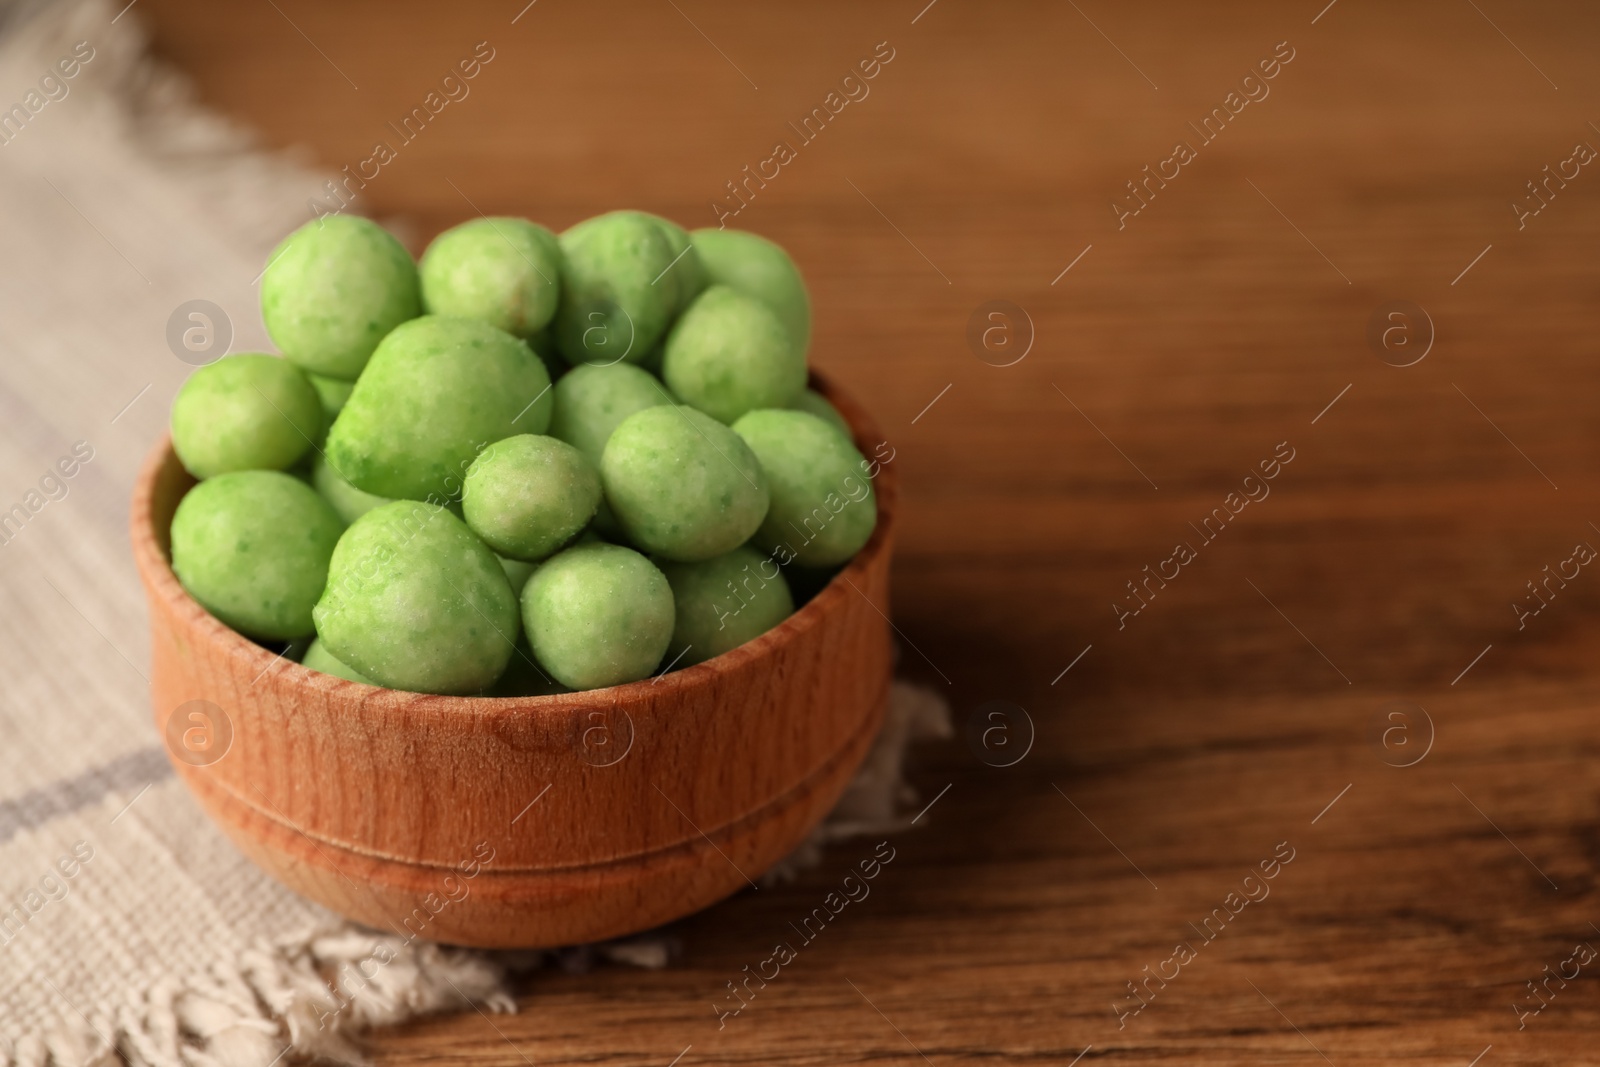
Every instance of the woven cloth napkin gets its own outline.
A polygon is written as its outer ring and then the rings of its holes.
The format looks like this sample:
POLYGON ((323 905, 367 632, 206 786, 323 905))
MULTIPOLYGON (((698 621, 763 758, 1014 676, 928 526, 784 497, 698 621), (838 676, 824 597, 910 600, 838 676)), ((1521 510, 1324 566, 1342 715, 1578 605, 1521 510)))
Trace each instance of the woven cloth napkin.
MULTIPOLYGON (((171 313, 190 300, 207 300, 224 310, 235 350, 271 350, 257 315, 257 274, 275 240, 308 218, 307 203, 326 179, 310 167, 257 149, 247 134, 195 104, 183 80, 150 59, 134 12, 96 0, 44 3, 0 0, 0 564, 5 594, 0 631, 0 1067, 105 1064, 265 1067, 288 1055, 356 1062, 361 1030, 471 1003, 511 1011, 503 985, 507 958, 397 938, 356 927, 269 881, 211 826, 171 772, 148 704, 145 611, 126 536, 127 504, 140 460, 164 427, 171 399, 190 370, 167 339, 171 313), (391 961, 371 979, 352 974, 351 965, 380 953, 391 961)), ((839 807, 778 874, 808 864, 830 838, 894 827, 912 799, 899 771, 908 738, 947 733, 945 709, 936 697, 896 683, 886 730, 839 807)), ((650 935, 581 951, 635 965, 665 964, 667 940, 650 935)))

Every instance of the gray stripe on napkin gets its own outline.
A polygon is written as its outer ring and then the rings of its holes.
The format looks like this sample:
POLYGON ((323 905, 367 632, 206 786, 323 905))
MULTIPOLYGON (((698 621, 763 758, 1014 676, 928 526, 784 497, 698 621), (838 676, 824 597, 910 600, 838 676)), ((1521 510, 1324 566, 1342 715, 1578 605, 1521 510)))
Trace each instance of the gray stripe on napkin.
POLYGON ((16 798, 0 801, 0 844, 4 844, 22 830, 36 828, 55 818, 73 813, 115 792, 140 788, 172 775, 172 769, 161 746, 153 745, 29 791, 16 798))

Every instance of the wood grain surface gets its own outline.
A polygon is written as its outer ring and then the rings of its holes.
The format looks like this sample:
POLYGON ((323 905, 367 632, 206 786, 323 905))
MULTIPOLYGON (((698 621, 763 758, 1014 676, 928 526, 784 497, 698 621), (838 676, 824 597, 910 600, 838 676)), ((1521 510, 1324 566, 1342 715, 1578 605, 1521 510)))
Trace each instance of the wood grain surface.
POLYGON ((556 227, 625 204, 708 225, 729 182, 777 165, 731 221, 785 243, 811 281, 817 311, 813 360, 871 408, 898 452, 904 495, 893 591, 903 669, 948 693, 962 724, 992 700, 1027 709, 1033 747, 1009 768, 1026 728, 919 753, 917 779, 931 807, 872 884, 732 1017, 728 985, 764 962, 874 845, 843 845, 794 886, 747 893, 681 924, 683 959, 665 971, 534 975, 516 1017, 463 1016, 417 1024, 377 1040, 380 1063, 914 1063, 1456 1064, 1591 1063, 1600 1007, 1581 943, 1600 946, 1599 579, 1580 560, 1600 543, 1597 415, 1600 176, 1574 146, 1600 146, 1599 13, 1592 6, 1495 2, 979 5, 959 0, 777 6, 686 0, 658 3, 244 4, 144 0, 135 10, 208 101, 333 168, 357 164, 480 40, 496 58, 363 189, 356 207, 408 221, 414 243, 479 211, 524 213, 556 227), (1369 321, 1392 300, 1412 308, 1387 347, 1368 343, 1369 321), (1138 615, 1127 584, 1164 571, 1138 615), (795 131, 817 107, 828 120, 808 141, 795 131))

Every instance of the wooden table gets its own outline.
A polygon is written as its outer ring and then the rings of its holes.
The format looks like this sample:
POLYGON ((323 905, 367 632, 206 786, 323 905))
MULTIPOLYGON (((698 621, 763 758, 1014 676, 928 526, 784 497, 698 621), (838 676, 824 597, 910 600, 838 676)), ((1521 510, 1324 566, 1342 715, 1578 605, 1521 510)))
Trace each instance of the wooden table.
POLYGON ((526 214, 557 228, 610 207, 637 206, 703 226, 746 165, 769 174, 731 221, 785 243, 811 279, 817 312, 813 360, 873 407, 898 451, 906 499, 894 607, 908 673, 950 695, 959 726, 990 700, 1026 708, 1037 737, 1015 766, 988 767, 963 740, 918 753, 915 780, 934 805, 871 889, 720 1030, 715 1007, 873 846, 843 845, 795 886, 744 894, 682 924, 683 960, 657 974, 614 968, 533 978, 518 1017, 431 1020, 377 1040, 379 1062, 588 1063, 693 1064, 1073 1062, 1509 1064, 1590 1062, 1600 1011, 1579 943, 1600 946, 1600 716, 1600 578, 1581 562, 1598 547, 1600 170, 1574 159, 1574 145, 1600 146, 1595 8, 1482 0, 1421 4, 1119 5, 759 5, 692 0, 632 5, 506 2, 204 5, 196 0, 146 0, 137 10, 210 102, 334 167, 358 163, 481 40, 495 58, 362 192, 358 207, 410 221, 416 242, 478 210, 526 214), (794 128, 834 90, 858 95, 806 143, 794 128), (870 81, 842 79, 876 51, 893 56, 870 81), (1381 323, 1371 344, 1368 321, 1392 300, 1421 306, 1381 323), (1245 476, 1290 451, 1270 482, 1245 476), (794 158, 764 165, 784 139, 794 158))

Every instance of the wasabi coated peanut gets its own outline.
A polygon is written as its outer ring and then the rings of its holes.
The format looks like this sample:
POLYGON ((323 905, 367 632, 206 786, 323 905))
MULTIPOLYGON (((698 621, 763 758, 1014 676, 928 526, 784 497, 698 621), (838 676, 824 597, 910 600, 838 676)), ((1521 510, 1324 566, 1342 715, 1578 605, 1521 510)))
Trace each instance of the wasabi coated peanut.
POLYGON ((383 340, 327 436, 327 461, 358 489, 391 498, 449 500, 459 496, 463 476, 480 450, 490 443, 518 433, 543 433, 548 426, 552 404, 549 376, 541 362, 525 344, 485 322, 446 316, 425 316, 399 326, 383 340))
POLYGON ((302 460, 322 431, 324 415, 316 390, 299 368, 281 358, 259 353, 230 356, 196 370, 181 388, 172 406, 171 427, 173 446, 185 468, 200 479, 238 470, 284 470, 302 460))
POLYGON ((628 539, 638 547, 671 560, 698 561, 726 553, 746 541, 762 523, 769 504, 767 478, 755 456, 737 434, 705 414, 686 406, 650 407, 629 417, 613 432, 603 451, 601 469, 607 502, 628 539))
POLYGON ((818 417, 794 410, 761 410, 746 414, 732 428, 749 446, 769 478, 772 505, 754 539, 757 545, 773 553, 780 563, 796 562, 807 567, 826 567, 848 560, 868 541, 876 523, 876 504, 866 462, 851 442, 818 417))
POLYGON ((519 217, 478 218, 443 232, 427 247, 419 264, 422 304, 428 313, 466 317, 483 320, 519 338, 527 338, 546 327, 555 313, 560 291, 561 249, 554 235, 545 228, 519 217))
POLYGON ((524 434, 503 439, 487 447, 474 461, 466 474, 462 512, 469 528, 499 554, 525 560, 542 560, 576 537, 586 527, 600 503, 602 490, 598 469, 573 446, 552 437, 524 434))
POLYGON ((370 494, 358 489, 343 478, 328 463, 324 455, 318 454, 313 457, 311 472, 311 484, 333 507, 347 525, 374 508, 391 502, 390 498, 370 494))
POLYGON ((665 343, 662 372, 666 384, 682 401, 728 424, 753 409, 787 407, 804 391, 807 375, 804 358, 776 313, 763 302, 722 285, 713 285, 702 293, 675 323, 665 343))
POLYGON ((378 685, 421 693, 472 694, 490 687, 507 667, 517 632, 517 604, 506 575, 495 555, 449 510, 424 502, 404 500, 378 507, 357 520, 339 541, 328 568, 326 589, 314 610, 317 632, 331 654, 378 685))
POLYGON ((648 407, 673 404, 678 402, 651 373, 630 364, 617 364, 609 366, 579 365, 561 378, 554 387, 555 405, 548 431, 550 435, 573 446, 598 465, 606 442, 619 424, 631 415, 648 407))
POLYGON ((175 512, 170 530, 172 567, 184 588, 213 615, 240 633, 263 639, 288 640, 308 636, 314 631, 312 608, 322 593, 333 553, 344 527, 331 506, 303 481, 277 471, 243 471, 219 475, 198 484, 183 497, 175 512))
POLYGON ((748 546, 742 546, 729 553, 698 563, 664 563, 660 566, 672 589, 675 605, 675 624, 669 654, 681 666, 702 662, 730 650, 768 631, 794 612, 794 603, 782 572, 772 559, 748 546))
POLYGON ((822 419, 841 431, 849 439, 853 440, 853 432, 847 422, 832 404, 816 390, 807 388, 788 406, 794 410, 803 411, 822 419))
POLYGON ((370 685, 375 683, 335 657, 319 639, 313 640, 301 660, 301 664, 306 668, 354 682, 370 685))
POLYGON ((652 674, 671 640, 675 618, 673 596, 667 580, 649 560, 631 549, 592 541, 570 548, 546 561, 529 580, 520 598, 524 628, 538 663, 559 682, 574 689, 594 689, 639 680, 652 674))
POLYGON ((709 282, 728 286, 769 304, 784 323, 795 343, 796 349, 803 358, 808 351, 812 322, 810 299, 804 281, 789 255, 779 245, 752 233, 730 229, 707 228, 693 231, 690 236, 709 282))
POLYGON ((581 222, 561 235, 560 242, 563 253, 562 298, 554 323, 558 349, 568 363, 612 364, 625 360, 636 363, 643 360, 663 335, 681 304, 679 279, 670 269, 676 251, 657 220, 638 212, 614 212, 581 222))
POLYGON ((331 215, 305 224, 287 237, 271 255, 261 281, 261 310, 267 331, 286 357, 306 370, 347 381, 356 379, 380 340, 397 325, 422 313, 417 270, 405 248, 391 235, 370 220, 351 215, 331 215))

